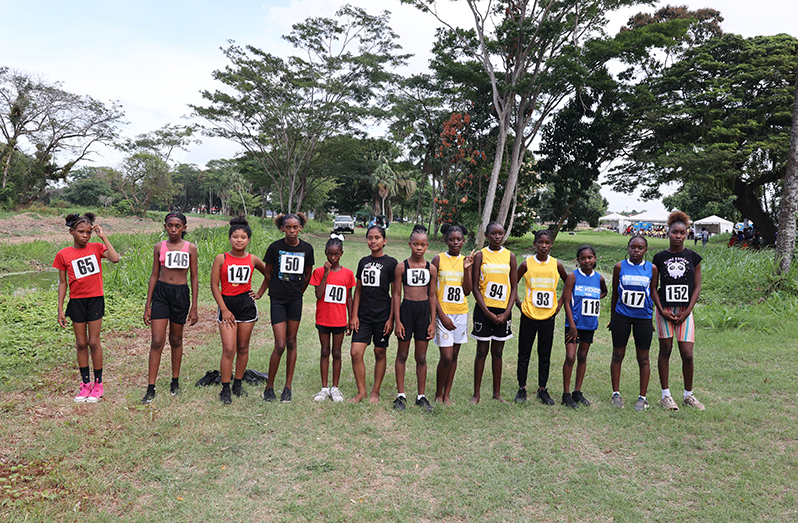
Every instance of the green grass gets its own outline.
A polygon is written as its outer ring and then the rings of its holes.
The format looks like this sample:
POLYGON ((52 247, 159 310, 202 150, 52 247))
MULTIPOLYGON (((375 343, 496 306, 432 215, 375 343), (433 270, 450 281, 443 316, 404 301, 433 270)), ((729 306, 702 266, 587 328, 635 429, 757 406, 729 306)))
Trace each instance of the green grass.
MULTIPOLYGON (((659 387, 653 360, 649 413, 609 408, 610 338, 606 329, 599 330, 590 355, 584 389, 594 407, 573 411, 532 402, 522 406, 487 401, 477 406, 467 405, 472 389, 474 342, 463 346, 452 396, 457 404, 425 415, 413 409, 401 415, 392 412, 394 340, 389 346, 389 365, 380 405, 316 404, 310 400, 319 387, 317 334, 313 326, 313 293, 306 293, 292 405, 263 404, 261 387, 246 387, 250 395, 226 408, 217 402, 218 388, 199 389, 191 385, 209 369, 218 368, 220 347, 208 291, 201 292, 201 324, 186 329, 182 382, 184 394, 176 399, 168 395, 169 356, 163 357, 156 400, 149 408, 137 405, 145 387, 149 331, 138 326, 154 238, 131 239, 123 262, 106 276, 106 295, 124 295, 126 301, 108 313, 103 337, 108 395, 98 406, 72 403, 77 378, 70 335, 36 344, 53 344, 54 357, 17 362, 0 388, 0 516, 5 521, 489 521, 794 521, 798 517, 794 488, 798 481, 798 451, 795 435, 798 392, 794 275, 774 284, 765 268, 766 254, 745 266, 752 254, 711 245, 703 252, 706 298, 697 308, 696 393, 708 410, 668 412, 656 408, 659 387), (131 255, 138 242, 146 255, 131 255), (747 282, 751 297, 736 288, 747 282)), ((595 245, 606 271, 624 255, 626 240, 615 235, 580 233, 558 237, 553 255, 571 259, 582 242, 595 245)), ((54 322, 55 301, 43 296, 26 308, 0 340, 17 331, 30 335, 54 322), (43 321, 31 326, 37 310, 43 321)), ((251 345, 250 368, 266 371, 273 341, 264 299, 251 345)), ((208 258, 224 249, 227 232, 202 231, 201 288, 207 289, 208 258)), ((559 397, 563 354, 562 315, 558 316, 550 382, 552 396, 559 397)), ((387 252, 398 259, 407 258, 409 226, 391 226, 387 252)), ((511 340, 505 349, 503 391, 506 400, 514 396, 516 343, 511 340)), ((344 265, 353 268, 367 252, 361 230, 345 241, 344 265)), ((623 367, 621 391, 629 404, 637 390, 637 368, 631 353, 623 367)), ((257 225, 252 252, 261 255, 276 231, 257 225)), ((348 398, 355 392, 346 343, 341 388, 348 398)), ((430 344, 427 392, 434 390, 437 349, 430 344)), ((682 391, 677 354, 672 357, 671 390, 682 391)), ((507 245, 523 260, 531 244, 527 238, 507 245)), ((325 238, 323 226, 312 240, 320 265, 325 238)), ((24 294, 4 301, 3 322, 19 300, 34 300, 24 294)), ((408 393, 416 391, 412 362, 408 367, 408 393)), ((283 359, 276 384, 282 388, 286 363, 283 359)), ((483 399, 492 383, 489 371, 483 382, 483 399)), ((649 258, 664 246, 650 241, 649 258)), ((367 355, 367 373, 373 372, 373 355, 367 355)), ((441 251, 437 244, 427 254, 441 251)))

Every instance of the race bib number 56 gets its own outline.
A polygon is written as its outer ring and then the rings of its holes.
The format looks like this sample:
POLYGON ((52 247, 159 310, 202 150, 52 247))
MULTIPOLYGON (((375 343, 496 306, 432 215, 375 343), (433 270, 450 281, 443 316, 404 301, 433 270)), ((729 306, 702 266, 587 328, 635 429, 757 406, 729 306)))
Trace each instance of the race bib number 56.
POLYGON ((100 273, 100 267, 96 257, 92 254, 84 257, 75 259, 71 262, 76 279, 78 279, 100 273))
POLYGON ((380 280, 380 269, 372 268, 363 269, 361 276, 361 282, 362 286, 373 287, 378 287, 380 280))

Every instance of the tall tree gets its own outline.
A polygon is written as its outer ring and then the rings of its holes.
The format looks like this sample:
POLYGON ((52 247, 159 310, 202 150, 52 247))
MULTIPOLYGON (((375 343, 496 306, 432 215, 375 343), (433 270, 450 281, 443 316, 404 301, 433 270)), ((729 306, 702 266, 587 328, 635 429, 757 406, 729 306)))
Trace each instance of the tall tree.
POLYGON ((160 128, 151 132, 137 135, 134 139, 127 139, 118 145, 120 149, 130 154, 138 152, 147 152, 155 154, 168 163, 171 158, 171 154, 177 149, 188 151, 188 147, 192 144, 200 144, 201 141, 193 136, 197 131, 196 126, 188 126, 171 124, 167 124, 160 128))
POLYGON ((776 263, 778 274, 786 274, 790 269, 795 249, 796 231, 796 214, 798 210, 798 68, 796 69, 795 91, 794 96, 789 154, 786 167, 778 225, 779 238, 776 248, 776 263))
POLYGON ((394 81, 392 69, 404 63, 407 55, 398 54, 397 36, 388 25, 389 13, 384 12, 377 16, 370 15, 360 8, 346 5, 337 11, 334 18, 310 18, 293 26, 292 32, 285 37, 301 54, 283 59, 252 46, 242 47, 232 44, 223 52, 232 63, 223 70, 214 71, 213 76, 227 87, 223 90, 201 92, 209 106, 192 106, 196 114, 213 124, 208 133, 235 141, 256 159, 273 184, 282 211, 299 211, 312 184, 307 167, 313 159, 319 143, 330 136, 353 129, 367 119, 384 113, 375 101, 382 88, 394 81))
POLYGON ((172 184, 171 174, 168 164, 156 155, 149 153, 135 153, 124 160, 119 172, 111 178, 111 184, 115 189, 123 194, 131 212, 136 215, 141 216, 153 205, 168 205, 177 191, 176 187, 172 184))

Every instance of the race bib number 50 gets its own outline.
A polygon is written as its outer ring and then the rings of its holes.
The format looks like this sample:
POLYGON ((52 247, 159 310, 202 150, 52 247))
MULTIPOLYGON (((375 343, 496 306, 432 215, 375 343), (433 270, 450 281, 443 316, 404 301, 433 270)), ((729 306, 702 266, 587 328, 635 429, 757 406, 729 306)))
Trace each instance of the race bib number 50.
POLYGON ((84 257, 75 259, 71 262, 76 279, 78 279, 100 273, 100 267, 96 257, 92 254, 84 257))
POLYGON ((304 269, 304 258, 298 255, 286 253, 281 258, 280 272, 288 274, 302 274, 304 269))

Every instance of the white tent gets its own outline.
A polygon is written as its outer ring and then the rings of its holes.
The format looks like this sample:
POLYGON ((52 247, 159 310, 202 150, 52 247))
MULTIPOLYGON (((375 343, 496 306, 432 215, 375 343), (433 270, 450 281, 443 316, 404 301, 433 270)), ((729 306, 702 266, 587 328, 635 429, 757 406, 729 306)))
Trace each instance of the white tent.
POLYGON ((663 210, 655 210, 651 211, 647 211, 627 218, 630 222, 645 222, 650 223, 656 226, 665 225, 670 212, 663 210))
POLYGON ((715 215, 713 215, 693 222, 694 230, 699 233, 704 227, 712 234, 719 234, 733 231, 734 224, 730 221, 726 220, 715 215))
POLYGON ((612 213, 602 217, 598 220, 605 226, 611 228, 616 228, 620 233, 624 231, 629 222, 629 218, 625 216, 616 213, 612 213))

